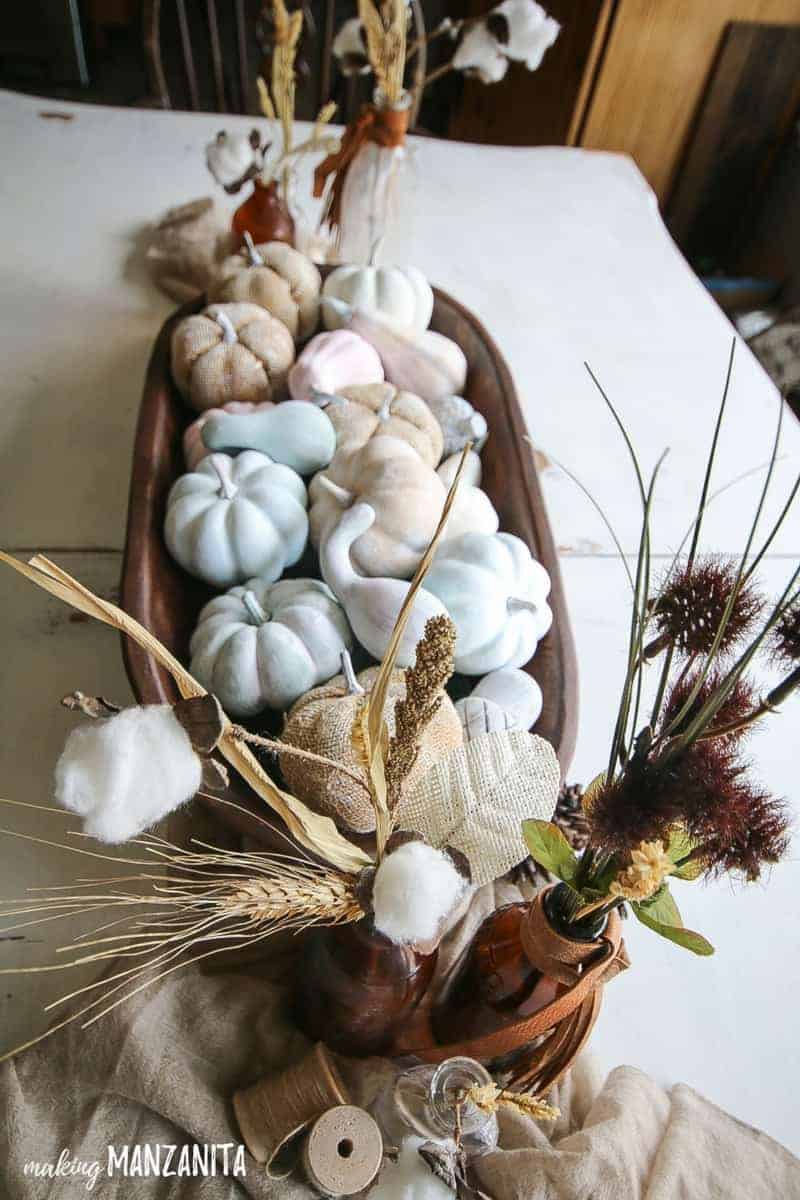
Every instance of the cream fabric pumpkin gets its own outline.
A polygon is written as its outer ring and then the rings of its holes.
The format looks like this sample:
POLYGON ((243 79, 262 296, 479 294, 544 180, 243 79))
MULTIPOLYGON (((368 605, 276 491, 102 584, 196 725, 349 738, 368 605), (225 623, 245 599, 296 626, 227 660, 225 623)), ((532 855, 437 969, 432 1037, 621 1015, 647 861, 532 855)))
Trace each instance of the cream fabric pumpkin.
POLYGON ((253 246, 251 239, 239 252, 225 259, 219 270, 213 293, 214 300, 226 302, 246 301, 260 305, 284 324, 295 339, 304 340, 313 334, 318 324, 320 295, 322 283, 320 272, 313 262, 293 247, 283 242, 272 242, 253 246))
MULTIPOLYGON (((351 554, 353 565, 362 575, 406 579, 412 576, 431 540, 442 513, 447 491, 435 471, 422 460, 409 444, 392 437, 373 437, 361 450, 348 455, 336 455, 329 468, 315 476, 310 486, 310 532, 313 545, 319 547, 340 518, 343 510, 357 501, 363 501, 376 512, 375 523, 353 543, 351 554)), ((479 489, 465 485, 460 487, 448 522, 447 539, 473 528, 490 534, 499 527, 497 515, 487 496, 479 489)))
POLYGON ((178 323, 172 335, 171 360, 173 378, 182 396, 197 411, 222 406, 232 401, 259 403, 273 399, 285 389, 288 371, 294 360, 294 343, 287 327, 259 306, 249 303, 211 304, 200 314, 189 316, 178 323))
MULTIPOLYGON (((343 265, 334 270, 326 279, 323 290, 323 297, 336 299, 354 308, 385 317, 396 326, 422 333, 430 323, 434 302, 433 291, 422 273, 414 267, 359 265, 343 265)), ((322 302, 324 322, 328 329, 341 328, 345 323, 337 306, 322 302)))
POLYGON ((308 528, 306 487, 299 475, 284 465, 274 463, 266 455, 247 450, 234 459, 224 454, 212 454, 203 459, 196 471, 179 477, 168 494, 165 537, 169 551, 184 569, 216 588, 224 588, 258 575, 272 583, 300 558, 306 546, 308 528))
POLYGON ((425 587, 444 604, 457 629, 455 664, 456 672, 481 675, 506 667, 522 667, 531 659, 541 638, 545 636, 552 622, 552 614, 547 601, 550 589, 550 579, 545 569, 534 559, 525 543, 516 536, 506 533, 491 534, 466 533, 440 545, 425 579, 425 587))
MULTIPOLYGON (((379 668, 370 668, 359 673, 357 680, 340 675, 301 697, 290 710, 282 735, 282 741, 343 763, 365 780, 362 788, 349 776, 328 767, 285 754, 280 755, 281 770, 291 791, 317 811, 331 816, 345 828, 364 834, 375 829, 374 811, 366 787, 366 774, 358 764, 352 741, 352 726, 357 709, 374 684, 379 668)), ((439 709, 428 724, 421 739, 419 753, 407 781, 408 788, 436 762, 462 743, 461 725, 450 698, 444 695, 439 709)), ((390 735, 395 732, 394 711, 396 702, 405 696, 404 672, 394 670, 389 684, 385 716, 390 735)))
POLYGON ((386 382, 351 386, 343 388, 335 395, 317 397, 316 403, 323 407, 336 431, 336 454, 347 454, 358 450, 374 437, 387 436, 400 439, 410 445, 429 466, 436 467, 441 459, 443 440, 442 432, 428 405, 420 398, 412 393, 400 390, 386 382))
POLYGON ((283 580, 272 585, 261 579, 253 579, 211 600, 201 611, 190 644, 190 672, 217 697, 228 714, 238 717, 250 716, 269 708, 282 711, 310 689, 330 679, 339 671, 342 653, 352 647, 352 636, 344 611, 329 588, 319 580, 305 579, 283 580))

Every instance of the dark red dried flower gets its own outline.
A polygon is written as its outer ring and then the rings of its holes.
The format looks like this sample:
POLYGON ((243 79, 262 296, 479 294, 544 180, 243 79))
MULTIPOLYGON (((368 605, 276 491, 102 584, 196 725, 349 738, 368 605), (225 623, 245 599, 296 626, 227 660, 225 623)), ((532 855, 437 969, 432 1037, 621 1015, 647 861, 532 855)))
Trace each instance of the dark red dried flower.
POLYGON ((702 856, 708 872, 742 871, 748 879, 757 878, 762 865, 778 861, 788 844, 788 822, 784 803, 765 794, 746 777, 746 765, 738 758, 735 745, 731 738, 696 742, 680 753, 665 761, 632 762, 620 778, 597 795, 591 808, 592 841, 614 850, 630 850, 642 841, 667 838, 671 826, 682 823, 691 837, 703 843, 702 856))
POLYGON ((800 662, 800 600, 785 611, 771 632, 770 639, 774 658, 782 663, 787 663, 792 667, 800 662))
MULTIPOLYGON (((752 685, 745 677, 740 677, 718 711, 710 728, 719 728, 743 721, 757 705, 757 695, 752 685)), ((698 677, 695 671, 675 682, 668 694, 659 724, 659 730, 666 730, 682 710, 689 699, 698 677)), ((672 736, 683 732, 697 715, 704 704, 718 689, 722 681, 722 673, 712 670, 705 678, 688 712, 675 729, 671 731, 672 736)), ((750 729, 743 729, 730 736, 740 739, 748 733, 750 729)))
MULTIPOLYGON (((736 583, 738 565, 733 560, 707 558, 695 561, 691 568, 685 566, 668 577, 656 601, 653 620, 662 638, 674 642, 678 651, 687 655, 709 654, 736 583)), ((729 651, 752 630, 763 608, 763 598, 751 582, 740 586, 718 648, 720 654, 729 651)))

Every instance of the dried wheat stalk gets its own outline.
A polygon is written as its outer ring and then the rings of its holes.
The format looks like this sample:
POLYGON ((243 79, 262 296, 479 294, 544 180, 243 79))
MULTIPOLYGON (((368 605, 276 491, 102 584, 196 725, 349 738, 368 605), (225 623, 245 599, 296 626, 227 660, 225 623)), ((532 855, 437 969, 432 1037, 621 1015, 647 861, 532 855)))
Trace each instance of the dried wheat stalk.
POLYGON ((405 0, 387 0, 378 7, 372 0, 359 0, 358 11, 366 36, 367 54, 378 85, 390 105, 397 104, 403 94, 403 83, 406 61, 406 38, 408 17, 405 0))
MULTIPOLYGON (((294 854, 221 850, 195 840, 196 850, 183 850, 150 833, 128 844, 143 849, 145 858, 105 854, 72 846, 61 847, 73 853, 143 868, 138 873, 76 883, 75 890, 33 888, 29 897, 9 902, 0 915, 3 933, 78 915, 99 914, 103 924, 57 951, 70 956, 51 966, 2 970, 0 974, 63 970, 89 963, 132 960, 134 964, 63 996, 47 1008, 53 1009, 94 991, 95 997, 48 1032, 83 1017, 84 1028, 165 975, 233 947, 240 949, 256 944, 278 930, 302 930, 314 925, 335 925, 358 920, 364 915, 355 895, 355 877, 294 854)), ((4 834, 43 844, 59 845, 5 829, 4 834)), ((0 1057, 0 1061, 41 1040, 46 1034, 0 1057)), ((65 816, 60 808, 43 810, 65 816)))

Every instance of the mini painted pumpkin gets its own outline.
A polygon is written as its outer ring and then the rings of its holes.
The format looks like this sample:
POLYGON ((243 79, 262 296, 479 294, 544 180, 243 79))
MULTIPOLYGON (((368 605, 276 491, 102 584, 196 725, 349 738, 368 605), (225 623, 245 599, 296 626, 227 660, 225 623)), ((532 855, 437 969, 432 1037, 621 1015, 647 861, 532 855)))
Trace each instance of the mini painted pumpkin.
MULTIPOLYGON (((406 601, 410 586, 408 582, 387 577, 379 578, 364 577, 354 570, 351 558, 351 547, 358 538, 370 529, 375 520, 375 512, 368 504, 358 503, 346 510, 320 549, 320 566, 324 578, 342 604, 357 640, 374 659, 381 660, 386 652, 401 610, 406 601)), ((422 637, 429 618, 446 614, 443 604, 423 587, 415 595, 397 653, 397 667, 408 667, 414 662, 417 644, 422 637)))
POLYGON ((212 416, 227 413, 239 415, 252 414, 274 408, 275 404, 271 401, 265 401, 262 405, 243 402, 230 402, 217 409, 207 409, 190 423, 184 432, 182 441, 184 461, 188 471, 194 471, 203 459, 211 452, 203 440, 203 430, 206 423, 212 416))
POLYGON ((203 441, 211 450, 227 452, 243 449, 253 449, 266 454, 274 461, 288 466, 302 475, 308 475, 328 466, 336 449, 336 434, 333 424, 325 412, 311 404, 295 401, 286 401, 248 414, 216 413, 206 424, 202 432, 203 441))
POLYGON ((267 708, 284 710, 308 690, 328 680, 339 671, 342 653, 352 647, 352 636, 343 610, 330 589, 320 581, 308 579, 283 580, 272 585, 261 579, 253 579, 211 600, 201 611, 190 644, 190 672, 217 697, 229 715, 239 717, 251 716, 267 708))
MULTIPOLYGON (((359 265, 344 265, 335 269, 326 279, 323 290, 323 297, 336 299, 371 314, 377 313, 399 327, 421 333, 430 323, 434 302, 433 291, 422 273, 414 267, 359 265)), ((340 328, 345 323, 334 305, 323 303, 324 324, 330 329, 340 328)))
POLYGON ((485 444, 488 436, 488 427, 485 418, 463 397, 456 395, 445 395, 429 401, 431 410, 441 427, 444 441, 443 454, 447 457, 460 453, 467 444, 471 442, 473 451, 479 453, 485 444))
POLYGON ((379 355, 367 341, 347 329, 318 334, 306 345, 288 376, 289 391, 294 400, 314 401, 319 394, 333 394, 350 385, 380 382, 385 378, 379 355))
POLYGON ((358 450, 374 437, 385 436, 398 438, 411 446, 428 465, 436 467, 441 457, 443 440, 440 427, 427 404, 413 393, 401 391, 386 382, 345 387, 336 395, 318 397, 316 403, 323 407, 336 431, 336 454, 348 454, 358 450))
MULTIPOLYGON (((282 741, 342 763, 364 780, 362 787, 350 776, 326 766, 286 754, 280 754, 281 770, 291 791, 316 810, 332 817, 347 829, 366 834, 375 829, 375 816, 366 785, 366 773, 359 765, 352 741, 353 722, 358 708, 375 682, 379 668, 368 668, 355 678, 348 664, 348 671, 301 697, 290 711, 282 735, 282 741)), ((445 694, 439 709, 428 723, 420 740, 419 752, 408 779, 407 787, 463 741, 461 726, 452 702, 445 694)), ((396 702, 405 696, 404 674, 399 670, 393 672, 388 689, 385 717, 390 735, 394 732, 394 710, 396 702)))
MULTIPOLYGON (((315 476, 310 486, 310 532, 313 545, 320 546, 340 518, 343 510, 358 500, 367 503, 376 513, 374 525, 354 543, 351 553, 354 567, 364 575, 410 578, 418 566, 439 522, 446 497, 446 489, 434 470, 424 462, 410 445, 395 438, 382 436, 374 438, 358 451, 346 456, 336 455, 329 468, 315 476)), ((469 528, 492 532, 498 527, 497 515, 487 496, 479 489, 465 486, 460 488, 448 522, 447 536, 456 536, 469 528)))
POLYGON ((550 628, 553 617, 547 601, 550 589, 550 578, 521 539, 506 533, 484 534, 467 532, 440 545, 425 581, 425 587, 444 604, 457 629, 455 665, 457 672, 471 675, 488 673, 507 666, 521 667, 531 659, 539 641, 550 628))
POLYGON ((250 302, 208 306, 202 313, 184 318, 176 325, 171 342, 171 362, 173 378, 183 398, 198 411, 221 406, 232 401, 259 403, 275 398, 285 387, 287 375, 294 358, 294 344, 288 328, 262 308, 250 302))
POLYGON ((313 262, 293 247, 280 241, 254 245, 250 235, 245 233, 245 244, 238 253, 224 260, 219 270, 213 293, 214 300, 225 302, 247 301, 260 305, 284 324, 295 339, 304 340, 313 334, 318 324, 321 281, 320 272, 313 262))
POLYGON ((180 477, 173 486, 167 500, 165 539, 170 552, 184 569, 216 588, 226 588, 257 575, 271 583, 300 558, 306 546, 308 528, 306 488, 296 472, 254 451, 245 451, 234 459, 222 454, 207 455, 196 471, 180 477))

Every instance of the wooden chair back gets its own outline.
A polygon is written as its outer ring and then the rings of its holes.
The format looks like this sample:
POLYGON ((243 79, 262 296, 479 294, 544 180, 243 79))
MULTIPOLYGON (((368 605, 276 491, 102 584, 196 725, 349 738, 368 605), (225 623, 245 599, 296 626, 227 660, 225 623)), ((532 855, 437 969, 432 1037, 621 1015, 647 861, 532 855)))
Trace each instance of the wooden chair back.
MULTIPOLYGON (((153 102, 158 107, 259 115, 256 79, 264 70, 269 51, 268 3, 258 0, 208 0, 188 5, 187 0, 143 0, 144 47, 153 102)), ((371 90, 371 83, 362 79, 345 79, 340 75, 331 49, 342 16, 337 14, 337 0, 303 0, 304 38, 301 47, 313 61, 305 63, 305 76, 298 79, 296 112, 299 119, 312 119, 328 99, 338 100, 337 122, 348 121, 371 90), (314 9, 323 8, 319 21, 314 9)), ((416 43, 424 39, 425 27, 420 0, 411 0, 412 38, 416 43)), ((424 80, 426 58, 424 44, 412 61, 411 74, 415 88, 424 80)))

